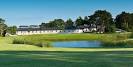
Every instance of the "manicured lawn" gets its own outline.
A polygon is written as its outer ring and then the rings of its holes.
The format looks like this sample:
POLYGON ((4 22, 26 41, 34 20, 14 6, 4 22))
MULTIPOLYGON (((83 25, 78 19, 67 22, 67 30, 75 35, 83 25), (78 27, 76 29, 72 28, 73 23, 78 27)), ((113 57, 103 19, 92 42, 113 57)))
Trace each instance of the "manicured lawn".
POLYGON ((17 45, 9 44, 3 45, 5 46, 0 45, 0 67, 132 67, 133 65, 133 48, 42 48, 35 46, 29 45, 25 45, 15 44, 17 45))
MULTIPOLYGON (((103 49, 88 49, 88 51, 77 51, 81 49, 77 49, 70 51, 68 51, 72 49, 70 49, 64 48, 66 50, 56 49, 58 48, 53 48, 52 51, 45 51, 45 49, 42 51, 21 51, 10 51, 12 50, 6 51, 0 51, 0 67, 132 67, 133 65, 133 49, 129 49, 124 50, 124 49, 120 51, 119 49, 115 50, 111 49, 106 51, 99 51, 103 49), (59 50, 61 51, 58 51, 59 50)), ((47 48, 46 50, 48 50, 47 48)))
MULTIPOLYGON (((39 47, 31 45, 23 44, 12 44, 12 41, 14 37, 6 37, 4 38, 0 37, 0 67, 133 67, 133 48, 53 48, 39 47)), ((48 38, 50 39, 47 39, 52 41, 56 39, 65 39, 69 36, 72 40, 74 36, 77 40, 79 38, 76 36, 79 36, 84 39, 85 37, 82 36, 86 36, 88 40, 92 35, 86 34, 80 35, 79 33, 78 35, 74 34, 73 35, 64 35, 66 36, 60 35, 43 35, 42 38, 46 39, 48 38)), ((116 38, 111 36, 105 35, 98 35, 98 37, 105 36, 111 37, 114 38, 116 38)), ((35 38, 39 36, 42 37, 40 36, 42 35, 37 35, 35 38)), ((94 39, 97 38, 97 34, 95 38, 94 36, 94 39)), ((31 36, 24 36, 27 37, 33 37, 31 36)), ((21 37, 23 36, 20 36, 17 38, 21 37)), ((116 35, 115 33, 114 35, 116 35)))

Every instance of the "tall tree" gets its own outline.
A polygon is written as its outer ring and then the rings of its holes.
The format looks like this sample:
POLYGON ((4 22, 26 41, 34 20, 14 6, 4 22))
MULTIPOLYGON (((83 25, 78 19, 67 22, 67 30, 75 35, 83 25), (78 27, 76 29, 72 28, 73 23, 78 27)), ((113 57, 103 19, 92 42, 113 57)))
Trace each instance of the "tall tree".
POLYGON ((1 36, 5 36, 6 32, 7 26, 5 23, 5 20, 1 18, 0 19, 0 34, 1 36))
POLYGON ((65 23, 65 28, 68 29, 73 29, 74 27, 74 21, 73 23, 72 19, 68 19, 65 23))
POLYGON ((42 21, 41 25, 39 25, 41 29, 44 29, 45 27, 45 23, 43 22, 42 21))
POLYGON ((13 35, 15 35, 17 30, 17 27, 15 26, 10 26, 9 28, 8 26, 7 32, 13 35))
POLYGON ((131 21, 131 17, 129 13, 123 12, 121 14, 117 15, 115 21, 116 21, 115 24, 116 22, 116 27, 124 30, 129 31, 129 26, 131 21))
POLYGON ((86 24, 90 25, 89 20, 89 19, 86 15, 84 18, 84 23, 82 24, 86 24))
POLYGON ((63 29, 61 30, 65 29, 65 24, 64 20, 60 19, 56 19, 52 21, 51 21, 48 23, 43 23, 40 25, 41 29, 55 29, 53 28, 58 29, 63 29))
POLYGON ((99 33, 106 32, 114 32, 115 27, 114 24, 111 13, 106 11, 107 10, 99 10, 95 11, 95 13, 93 15, 89 16, 91 18, 89 19, 91 24, 95 24, 97 27, 97 32, 101 32, 99 33))
POLYGON ((65 29, 65 24, 64 20, 60 19, 56 19, 54 20, 55 26, 56 28, 64 30, 62 29, 65 29))
POLYGON ((83 25, 84 23, 84 19, 83 21, 82 17, 80 17, 76 19, 76 23, 75 23, 77 27, 83 25))
POLYGON ((130 16, 129 28, 129 31, 133 32, 133 13, 131 13, 130 16))

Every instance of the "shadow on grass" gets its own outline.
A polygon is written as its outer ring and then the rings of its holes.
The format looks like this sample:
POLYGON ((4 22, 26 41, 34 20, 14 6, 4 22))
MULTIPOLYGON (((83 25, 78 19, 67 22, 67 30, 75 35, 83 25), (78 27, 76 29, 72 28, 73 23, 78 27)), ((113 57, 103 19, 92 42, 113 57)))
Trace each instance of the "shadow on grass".
POLYGON ((56 51, 58 52, 54 51, 48 51, 50 52, 42 51, 0 51, 0 67, 132 67, 133 65, 133 51, 104 51, 98 52, 100 51, 96 52, 70 52, 56 51))

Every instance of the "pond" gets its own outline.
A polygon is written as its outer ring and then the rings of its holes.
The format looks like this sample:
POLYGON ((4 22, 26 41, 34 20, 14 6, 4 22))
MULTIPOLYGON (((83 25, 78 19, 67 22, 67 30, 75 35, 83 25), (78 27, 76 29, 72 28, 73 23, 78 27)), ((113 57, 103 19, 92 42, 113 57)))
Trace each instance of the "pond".
POLYGON ((89 48, 98 47, 102 47, 101 44, 103 44, 99 41, 56 41, 58 42, 53 42, 52 45, 54 47, 62 47, 66 48, 65 47, 73 48, 74 47, 81 48, 85 47, 83 48, 87 48, 91 47, 89 48))

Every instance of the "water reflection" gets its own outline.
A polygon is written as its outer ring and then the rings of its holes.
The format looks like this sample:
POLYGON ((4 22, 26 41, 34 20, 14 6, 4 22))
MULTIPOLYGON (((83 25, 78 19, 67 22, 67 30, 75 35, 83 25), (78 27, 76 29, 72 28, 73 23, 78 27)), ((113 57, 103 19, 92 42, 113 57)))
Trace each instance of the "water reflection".
POLYGON ((99 41, 57 41, 59 42, 54 42, 52 43, 53 47, 102 47, 101 44, 101 42, 99 41))

